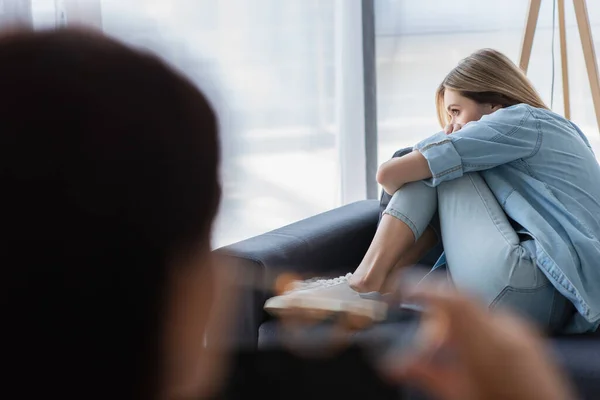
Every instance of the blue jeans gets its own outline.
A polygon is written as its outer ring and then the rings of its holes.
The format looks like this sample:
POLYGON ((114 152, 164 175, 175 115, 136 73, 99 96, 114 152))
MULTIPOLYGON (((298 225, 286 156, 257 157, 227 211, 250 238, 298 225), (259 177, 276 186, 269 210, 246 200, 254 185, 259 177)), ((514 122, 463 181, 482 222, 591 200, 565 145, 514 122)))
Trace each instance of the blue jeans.
POLYGON ((439 215, 439 231, 445 254, 447 272, 452 283, 458 289, 477 297, 490 308, 507 308, 524 316, 545 330, 559 332, 573 312, 572 304, 556 290, 537 266, 535 258, 527 248, 527 242, 522 242, 520 237, 483 179, 478 173, 469 173, 460 178, 443 183, 436 188, 430 187, 421 182, 415 182, 405 185, 392 196, 383 213, 399 219, 408 225, 418 240, 437 214, 439 215))

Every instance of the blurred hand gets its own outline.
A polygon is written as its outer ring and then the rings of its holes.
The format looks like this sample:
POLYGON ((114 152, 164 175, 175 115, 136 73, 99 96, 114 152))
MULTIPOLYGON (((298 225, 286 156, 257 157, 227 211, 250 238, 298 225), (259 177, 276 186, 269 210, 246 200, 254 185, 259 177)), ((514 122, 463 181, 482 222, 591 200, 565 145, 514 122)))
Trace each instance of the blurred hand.
POLYGON ((531 326, 512 315, 489 312, 486 308, 456 293, 440 290, 419 292, 414 297, 428 306, 429 311, 422 324, 417 338, 422 340, 420 350, 401 361, 391 361, 385 373, 397 383, 409 383, 435 398, 445 400, 494 400, 498 399, 525 400, 566 400, 575 398, 565 377, 548 354, 543 339, 531 326))
POLYGON ((229 365, 233 324, 236 318, 235 307, 240 286, 235 280, 237 276, 235 267, 227 258, 199 249, 197 256, 189 260, 190 264, 178 269, 173 278, 172 305, 166 325, 175 329, 168 330, 165 337, 167 346, 167 373, 165 393, 160 398, 182 400, 186 399, 213 398, 222 388, 227 376, 229 365))
POLYGON ((444 129, 444 131, 447 135, 450 134, 454 133, 462 129, 463 125, 458 123, 450 123, 449 125, 448 123, 444 129))

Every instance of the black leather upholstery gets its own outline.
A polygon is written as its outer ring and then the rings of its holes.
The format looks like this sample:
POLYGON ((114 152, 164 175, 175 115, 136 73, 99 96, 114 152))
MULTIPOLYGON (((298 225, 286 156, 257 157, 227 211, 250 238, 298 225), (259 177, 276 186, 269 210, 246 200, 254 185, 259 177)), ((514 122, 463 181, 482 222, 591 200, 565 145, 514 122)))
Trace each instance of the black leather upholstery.
MULTIPOLYGON (((236 262, 239 266, 265 282, 267 287, 276 274, 285 270, 312 275, 335 275, 352 271, 361 260, 372 239, 378 222, 380 202, 373 200, 367 200, 351 204, 298 222, 271 232, 216 250, 220 254, 236 262)), ((596 335, 551 338, 551 345, 560 361, 580 391, 582 399, 596 399, 600 390, 600 337, 596 335)), ((264 301, 273 294, 268 290, 244 286, 240 288, 241 294, 239 313, 237 319, 236 340, 248 346, 266 346, 277 343, 278 327, 276 321, 270 319, 263 310, 264 301)), ((400 337, 406 330, 406 323, 402 322, 395 326, 388 324, 380 329, 397 329, 400 337)), ((377 336, 377 331, 372 331, 366 334, 377 336)))
MULTIPOLYGON (((347 205, 312 217, 250 239, 216 250, 217 253, 230 259, 252 279, 263 283, 264 287, 272 287, 272 282, 279 273, 289 271, 309 276, 326 276, 343 274, 352 271, 357 267, 368 247, 376 229, 379 209, 379 202, 375 200, 366 200, 347 205)), ((272 295, 271 291, 244 285, 240 287, 241 296, 237 320, 236 338, 245 344, 254 345, 258 342, 258 328, 269 317, 263 310, 264 301, 272 295)))

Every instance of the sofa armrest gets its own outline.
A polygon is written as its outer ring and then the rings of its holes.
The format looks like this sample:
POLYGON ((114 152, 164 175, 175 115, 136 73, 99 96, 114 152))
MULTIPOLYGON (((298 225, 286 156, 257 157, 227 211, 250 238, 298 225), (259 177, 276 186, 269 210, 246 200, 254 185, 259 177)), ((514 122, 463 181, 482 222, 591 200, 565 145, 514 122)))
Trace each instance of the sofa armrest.
POLYGON ((378 200, 364 200, 331 210, 272 231, 216 250, 217 254, 225 257, 236 266, 236 270, 241 272, 239 289, 241 297, 238 311, 235 341, 242 341, 246 344, 257 344, 258 328, 268 317, 263 310, 264 302, 273 294, 271 290, 275 278, 282 272, 292 272, 307 276, 315 276, 339 274, 351 272, 357 267, 371 242, 378 222, 379 204, 378 200))

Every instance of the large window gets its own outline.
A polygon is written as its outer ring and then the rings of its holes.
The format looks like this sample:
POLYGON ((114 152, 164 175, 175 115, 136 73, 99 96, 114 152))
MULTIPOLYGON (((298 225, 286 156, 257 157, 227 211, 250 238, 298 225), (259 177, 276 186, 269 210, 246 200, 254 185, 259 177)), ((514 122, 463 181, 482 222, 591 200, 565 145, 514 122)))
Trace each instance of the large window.
POLYGON ((220 246, 274 229, 283 225, 339 206, 344 200, 342 182, 342 158, 352 156, 340 151, 340 126, 353 126, 352 122, 342 120, 360 115, 359 110, 342 109, 337 101, 342 95, 341 85, 357 85, 346 73, 342 57, 347 57, 349 48, 355 53, 361 50, 361 42, 352 43, 338 34, 360 8, 359 0, 57 0, 32 0, 35 28, 51 27, 61 17, 66 24, 85 24, 99 27, 106 33, 132 44, 155 51, 215 95, 223 127, 224 161, 222 171, 224 194, 213 246, 220 246), (345 14, 343 21, 335 17, 345 14), (344 46, 344 54, 340 54, 340 46, 344 46))
MULTIPOLYGON (((376 60, 369 60, 369 24, 362 24, 371 16, 367 0, 2 0, 4 14, 0 8, 0 23, 25 14, 36 29, 73 24, 90 25, 131 44, 155 51, 213 95, 222 121, 224 157, 222 172, 224 195, 213 246, 229 244, 355 200, 365 199, 373 183, 373 137, 368 136, 372 111, 370 73, 374 61, 377 81, 377 163, 387 160, 397 149, 406 147, 439 130, 435 114, 434 91, 445 75, 463 58, 478 48, 489 47, 502 51, 517 63, 528 5, 527 1, 435 0, 374 0, 376 60)), ((554 90, 552 95, 552 32, 553 1, 543 1, 528 74, 545 101, 561 114, 563 109, 557 26, 555 35, 554 90)), ((572 4, 566 1, 571 95, 571 119, 583 129, 600 156, 600 136, 597 126, 572 4)), ((597 52, 600 56, 600 2, 587 1, 597 52)))
POLYGON ((178 1, 130 1, 126 11, 121 0, 102 0, 103 27, 106 33, 151 46, 154 41, 167 42, 168 49, 161 49, 161 53, 191 76, 196 76, 202 57, 220 77, 218 91, 223 100, 222 115, 226 149, 223 170, 224 195, 215 240, 215 247, 252 236, 336 206, 338 190, 336 140, 333 125, 334 110, 333 65, 333 9, 331 1, 230 0, 178 1), (135 19, 140 24, 131 26, 135 19))
MULTIPOLYGON (((463 58, 479 48, 494 48, 503 52, 517 64, 519 56, 528 3, 522 0, 487 1, 475 0, 433 0, 417 2, 410 0, 375 0, 376 14, 379 151, 379 162, 385 161, 399 148, 409 146, 439 130, 435 113, 434 94, 437 87, 447 73, 463 58)), ((571 119, 583 129, 600 157, 600 136, 596 122, 580 41, 572 5, 566 2, 566 14, 571 102, 571 119)), ((543 1, 535 37, 528 75, 546 103, 550 106, 552 79, 552 1, 543 1)), ((555 78, 553 110, 562 114, 563 110, 558 26, 556 22, 555 45, 555 78)), ((596 47, 596 56, 600 55, 600 2, 587 1, 596 47)))

